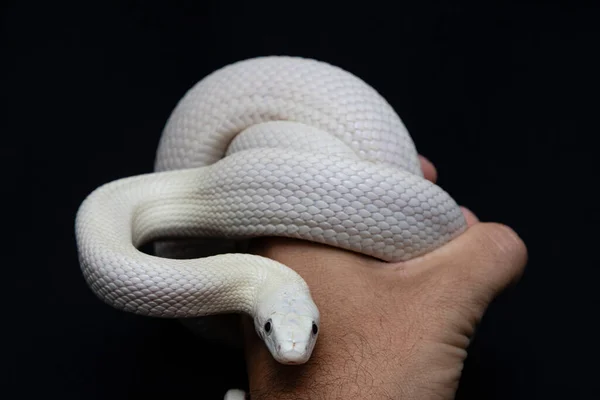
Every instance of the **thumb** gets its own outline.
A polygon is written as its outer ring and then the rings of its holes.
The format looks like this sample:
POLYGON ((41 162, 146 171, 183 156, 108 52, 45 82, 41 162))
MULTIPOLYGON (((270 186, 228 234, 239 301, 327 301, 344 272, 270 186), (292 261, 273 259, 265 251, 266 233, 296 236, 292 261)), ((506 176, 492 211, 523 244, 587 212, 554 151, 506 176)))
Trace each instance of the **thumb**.
POLYGON ((527 261, 527 249, 520 237, 510 228, 504 225, 496 223, 476 223, 471 226, 461 235, 442 247, 420 259, 415 259, 415 263, 425 263, 430 271, 437 276, 436 281, 445 283, 450 291, 462 298, 468 297, 478 305, 487 306, 495 296, 520 277, 527 261))

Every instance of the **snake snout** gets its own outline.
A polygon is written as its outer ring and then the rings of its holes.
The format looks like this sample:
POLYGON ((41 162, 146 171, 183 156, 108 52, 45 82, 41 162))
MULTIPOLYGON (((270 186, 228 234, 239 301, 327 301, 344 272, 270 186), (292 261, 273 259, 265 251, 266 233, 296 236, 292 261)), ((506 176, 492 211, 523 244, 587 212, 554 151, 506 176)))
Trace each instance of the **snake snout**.
POLYGON ((305 344, 300 345, 291 343, 290 345, 284 344, 279 352, 280 360, 281 363, 291 365, 303 364, 307 362, 310 357, 311 352, 310 352, 305 344))

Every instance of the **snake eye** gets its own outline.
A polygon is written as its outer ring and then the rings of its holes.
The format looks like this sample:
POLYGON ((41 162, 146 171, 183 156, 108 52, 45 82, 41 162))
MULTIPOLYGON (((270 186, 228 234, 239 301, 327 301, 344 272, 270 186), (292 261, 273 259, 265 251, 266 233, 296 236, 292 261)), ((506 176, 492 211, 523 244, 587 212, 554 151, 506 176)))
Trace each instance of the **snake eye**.
POLYGON ((318 326, 313 321, 312 327, 312 331, 313 335, 316 335, 318 332, 318 326))
POLYGON ((265 331, 268 335, 271 331, 272 327, 271 321, 270 320, 265 323, 264 328, 265 331))

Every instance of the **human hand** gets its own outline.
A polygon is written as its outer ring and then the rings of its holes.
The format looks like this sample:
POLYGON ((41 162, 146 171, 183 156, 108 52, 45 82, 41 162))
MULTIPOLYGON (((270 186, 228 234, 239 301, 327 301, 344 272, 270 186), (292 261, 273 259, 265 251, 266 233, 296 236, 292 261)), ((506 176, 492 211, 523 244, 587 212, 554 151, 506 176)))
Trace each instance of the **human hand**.
MULTIPOLYGON (((480 223, 472 212, 463 209, 469 227, 466 232, 446 245, 424 256, 406 262, 387 263, 343 250, 312 243, 280 238, 268 238, 254 242, 254 252, 281 262, 295 269, 309 284, 313 298, 319 307, 321 315, 319 339, 309 363, 299 366, 286 366, 275 362, 255 333, 251 322, 245 324, 246 354, 252 400, 275 399, 453 399, 457 389, 470 338, 491 300, 508 285, 518 279, 526 263, 527 253, 524 243, 509 227, 494 223, 480 223)), ((432 164, 422 158, 422 167, 426 178, 435 182, 437 174, 432 164)))

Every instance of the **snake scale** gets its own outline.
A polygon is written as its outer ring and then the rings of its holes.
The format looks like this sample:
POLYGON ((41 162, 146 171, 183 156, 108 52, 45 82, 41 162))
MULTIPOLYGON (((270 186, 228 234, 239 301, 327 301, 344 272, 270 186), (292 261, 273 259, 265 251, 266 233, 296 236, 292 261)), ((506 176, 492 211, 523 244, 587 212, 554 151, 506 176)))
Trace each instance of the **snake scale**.
POLYGON ((368 255, 389 262, 407 260, 434 250, 463 232, 467 226, 459 206, 444 190, 423 178, 415 145, 398 115, 377 91, 352 74, 327 63, 305 58, 272 56, 236 62, 208 75, 186 93, 169 117, 160 140, 154 172, 110 182, 93 191, 82 203, 76 216, 76 237, 82 273, 94 293, 108 304, 125 311, 154 317, 187 318, 226 313, 244 313, 252 316, 256 330, 277 362, 300 365, 309 359, 319 332, 319 313, 306 283, 296 272, 275 261, 248 253, 229 253, 189 259, 159 257, 140 252, 140 246, 151 241, 214 237, 224 241, 241 241, 260 236, 282 236, 321 243, 368 255))

